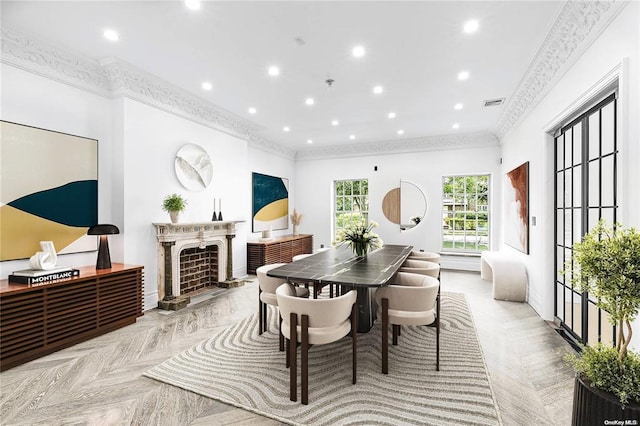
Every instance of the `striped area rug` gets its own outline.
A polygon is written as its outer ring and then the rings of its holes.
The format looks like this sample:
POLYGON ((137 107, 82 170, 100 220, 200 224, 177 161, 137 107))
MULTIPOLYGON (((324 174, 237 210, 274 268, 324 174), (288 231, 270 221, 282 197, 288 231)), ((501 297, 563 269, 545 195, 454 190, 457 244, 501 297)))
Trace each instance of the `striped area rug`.
POLYGON ((442 296, 441 347, 440 371, 435 371, 435 329, 428 327, 404 327, 397 346, 389 346, 389 375, 381 375, 381 333, 379 320, 370 332, 358 335, 358 372, 356 385, 351 385, 351 358, 350 339, 346 338, 333 344, 311 347, 309 354, 309 406, 289 401, 289 377, 283 352, 278 352, 277 317, 274 307, 269 311, 270 331, 258 336, 257 315, 252 315, 213 337, 147 371, 145 376, 290 424, 327 425, 446 425, 496 425, 501 423, 474 325, 464 294, 443 292, 442 296))

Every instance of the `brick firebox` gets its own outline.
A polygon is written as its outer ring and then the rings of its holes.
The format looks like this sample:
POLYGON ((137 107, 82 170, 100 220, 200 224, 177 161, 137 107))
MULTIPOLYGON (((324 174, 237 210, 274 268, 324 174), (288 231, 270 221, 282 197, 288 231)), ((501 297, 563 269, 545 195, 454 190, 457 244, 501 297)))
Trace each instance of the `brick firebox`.
POLYGON ((184 248, 180 254, 180 294, 188 294, 206 287, 215 286, 218 282, 218 246, 214 245, 210 245, 203 249, 197 248, 184 248))

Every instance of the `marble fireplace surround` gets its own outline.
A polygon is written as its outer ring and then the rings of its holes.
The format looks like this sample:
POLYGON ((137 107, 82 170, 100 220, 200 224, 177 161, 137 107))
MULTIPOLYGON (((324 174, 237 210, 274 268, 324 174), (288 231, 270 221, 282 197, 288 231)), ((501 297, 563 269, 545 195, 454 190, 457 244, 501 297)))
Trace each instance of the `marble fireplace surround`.
POLYGON ((197 247, 202 248, 212 245, 216 245, 218 249, 218 278, 220 283, 226 283, 234 281, 233 275, 232 252, 232 240, 235 236, 236 226, 240 221, 221 221, 217 222, 175 223, 153 223, 157 230, 158 278, 158 294, 160 300, 171 300, 180 296, 180 254, 184 249, 197 247))

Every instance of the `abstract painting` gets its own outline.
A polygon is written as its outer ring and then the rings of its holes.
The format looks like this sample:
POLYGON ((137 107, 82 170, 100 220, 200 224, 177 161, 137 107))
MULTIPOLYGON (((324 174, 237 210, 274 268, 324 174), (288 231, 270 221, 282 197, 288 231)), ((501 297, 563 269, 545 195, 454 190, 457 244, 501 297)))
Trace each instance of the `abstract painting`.
POLYGON ((0 261, 28 258, 40 250, 40 241, 52 241, 58 254, 97 250, 96 236, 86 236, 87 228, 98 223, 97 150, 97 140, 42 129, 0 120, 0 261))
POLYGON ((260 232, 266 230, 279 230, 288 228, 288 179, 266 175, 253 172, 252 177, 252 232, 260 232))
POLYGON ((527 254, 529 253, 529 162, 526 162, 507 173, 507 180, 505 184, 505 203, 506 209, 505 232, 505 243, 527 254))

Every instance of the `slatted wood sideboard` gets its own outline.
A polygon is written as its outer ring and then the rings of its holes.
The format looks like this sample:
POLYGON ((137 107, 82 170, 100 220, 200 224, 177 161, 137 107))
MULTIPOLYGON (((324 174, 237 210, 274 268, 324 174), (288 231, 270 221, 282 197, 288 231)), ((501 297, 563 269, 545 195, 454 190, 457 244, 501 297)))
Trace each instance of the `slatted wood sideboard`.
POLYGON ((43 284, 18 284, 4 280, 0 281, 0 372, 29 361, 136 322, 136 318, 143 315, 143 266, 115 264, 109 269, 95 271, 95 267, 81 267, 79 277, 43 284))
POLYGON ((257 268, 266 264, 281 263, 287 263, 292 261, 292 257, 299 254, 313 253, 313 235, 309 234, 301 234, 299 235, 289 235, 276 237, 271 241, 256 241, 247 243, 247 273, 251 274, 255 274, 257 268))

